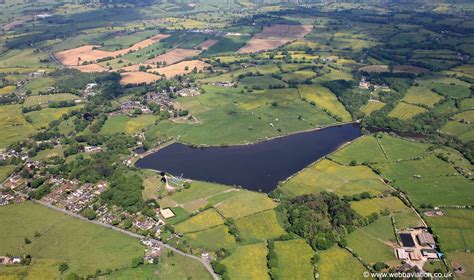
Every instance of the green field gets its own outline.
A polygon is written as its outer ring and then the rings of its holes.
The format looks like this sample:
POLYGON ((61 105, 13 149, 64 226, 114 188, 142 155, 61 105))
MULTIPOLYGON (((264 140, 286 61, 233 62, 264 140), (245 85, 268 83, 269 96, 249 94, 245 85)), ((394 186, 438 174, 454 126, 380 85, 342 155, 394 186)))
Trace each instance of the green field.
POLYGON ((381 216, 376 221, 349 234, 346 238, 349 247, 361 257, 365 261, 369 263, 374 263, 380 261, 386 262, 387 263, 396 261, 396 257, 394 253, 393 248, 389 246, 396 243, 396 239, 391 221, 390 216, 381 216))
POLYGON ((368 192, 374 195, 379 194, 388 189, 377 175, 365 166, 344 166, 325 159, 304 169, 286 182, 279 186, 280 190, 289 195, 294 196, 311 193, 318 193, 324 191, 334 192, 339 195, 349 195, 358 194, 362 192, 368 192))
POLYGON ((159 258, 158 265, 143 265, 136 268, 130 268, 119 270, 105 277, 105 279, 119 280, 138 279, 179 280, 200 279, 207 280, 211 280, 212 278, 208 271, 204 267, 201 263, 196 260, 188 258, 176 253, 170 253, 171 251, 167 249, 164 249, 159 258))
POLYGON ((62 262, 66 262, 70 267, 69 271, 74 272, 80 275, 93 274, 98 269, 104 270, 128 267, 132 259, 143 255, 144 249, 136 239, 111 230, 79 220, 39 205, 30 202, 0 207, 0 223, 4 225, 8 224, 8 227, 0 227, 0 255, 10 253, 14 255, 23 253, 30 254, 35 260, 52 259, 62 262), (24 243, 24 237, 33 241, 29 244, 24 243), (39 233, 40 237, 35 237, 35 233, 39 233))
POLYGON ((443 209, 445 216, 426 217, 427 221, 432 228, 434 233, 438 236, 438 240, 442 249, 445 251, 455 251, 474 250, 474 211, 469 209, 443 209))
POLYGON ((218 212, 213 209, 209 209, 192 217, 176 225, 175 226, 176 231, 183 233, 195 232, 203 230, 223 224, 224 220, 218 212))
POLYGON ((441 131, 448 134, 455 136, 461 140, 463 142, 468 142, 472 140, 474 140, 474 133, 473 124, 467 124, 459 122, 453 121, 449 121, 442 127, 441 131))
POLYGON ((409 209, 399 198, 393 196, 388 197, 368 199, 362 199, 364 200, 350 202, 352 208, 359 214, 364 217, 374 213, 380 214, 381 211, 389 210, 387 211, 391 212, 398 212, 409 209))
POLYGON ((398 118, 402 120, 408 120, 419 114, 420 114, 426 111, 427 110, 423 108, 415 105, 407 104, 409 103, 399 102, 395 107, 388 115, 389 117, 398 118))
POLYGON ((278 266, 281 279, 313 279, 314 275, 313 270, 313 266, 311 263, 311 259, 314 255, 314 252, 308 244, 304 240, 300 239, 294 239, 296 240, 280 241, 275 241, 275 252, 277 256, 278 262, 278 266))
POLYGON ((279 222, 277 218, 276 214, 274 210, 270 210, 258 213, 236 220, 236 224, 238 229, 239 229, 241 238, 245 241, 264 240, 276 238, 286 233, 282 226, 279 222))
POLYGON ((394 213, 392 214, 393 218, 395 221, 395 227, 399 230, 423 226, 423 224, 419 216, 411 209, 407 209, 407 210, 399 212, 394 213))
POLYGON ((319 275, 321 279, 349 280, 356 279, 367 279, 362 276, 363 272, 368 270, 355 258, 347 251, 336 246, 331 248, 320 252, 320 260, 318 265, 318 269, 319 275))
POLYGON ((59 119, 65 114, 72 110, 77 110, 81 108, 81 106, 72 106, 74 107, 54 108, 45 108, 38 111, 34 111, 24 114, 27 116, 31 118, 33 126, 37 128, 37 129, 41 129, 46 128, 49 124, 51 122, 59 119))
POLYGON ((468 97, 471 95, 470 89, 467 87, 459 85, 443 84, 439 83, 435 83, 432 87, 435 91, 442 95, 455 99, 460 99, 468 97))
POLYGON ((79 99, 79 97, 75 95, 68 93, 57 93, 59 94, 41 95, 34 95, 28 96, 23 104, 24 107, 30 107, 28 106, 38 105, 47 106, 49 102, 51 102, 66 101, 79 99))
POLYGON ((0 167, 0 182, 2 182, 9 177, 11 173, 15 170, 16 166, 12 165, 3 165, 1 166, 0 167))
POLYGON ((461 109, 470 109, 474 108, 474 98, 468 98, 461 101, 461 109))
POLYGON ((205 182, 197 181, 193 181, 191 184, 189 189, 183 189, 179 191, 172 194, 169 198, 173 199, 176 202, 182 204, 193 201, 198 200, 205 200, 218 194, 226 191, 233 190, 231 187, 223 185, 205 182))
POLYGON ((360 164, 364 162, 383 162, 387 160, 387 159, 382 148, 378 143, 377 139, 372 136, 363 136, 352 143, 332 154, 329 157, 337 162, 348 165, 353 160, 360 164))
POLYGON ((0 267, 0 279, 49 279, 59 279, 60 275, 58 267, 61 262, 57 260, 47 259, 43 259, 39 260, 32 260, 32 263, 28 266, 13 266, 9 267, 5 266, 0 267))
POLYGON ((137 117, 131 117, 124 115, 114 116, 109 118, 105 123, 100 132, 105 134, 124 133, 132 135, 143 130, 144 129, 154 124, 158 118, 157 116, 146 114, 148 115, 140 115, 137 117))
POLYGON ((25 139, 36 131, 34 127, 25 120, 21 113, 21 105, 2 105, 0 108, 0 118, 2 121, 0 125, 0 128, 2 132, 2 136, 0 142, 0 148, 4 148, 13 143, 21 140, 25 139))
POLYGON ((43 160, 52 157, 61 157, 65 154, 63 154, 63 149, 61 146, 57 146, 52 149, 48 149, 39 151, 35 157, 32 158, 35 160, 43 160))
POLYGON ((267 89, 271 86, 276 86, 274 85, 281 86, 287 86, 287 84, 275 78, 268 76, 254 76, 252 77, 246 77, 240 80, 239 83, 250 88, 254 87, 258 87, 263 89, 267 89))
POLYGON ((266 258, 268 251, 265 243, 258 243, 254 244, 248 245, 243 245, 236 248, 234 252, 228 257, 221 262, 226 266, 230 279, 270 279, 268 274, 267 267, 267 260, 266 258))
POLYGON ((190 245, 194 248, 202 248, 206 250, 215 251, 224 248, 229 250, 234 248, 238 245, 235 239, 231 234, 229 234, 227 226, 221 225, 209 229, 192 233, 185 234, 184 236, 190 245))
POLYGON ((407 140, 397 137, 393 137, 389 135, 385 134, 378 134, 377 140, 382 148, 388 159, 392 160, 411 159, 421 157, 425 152, 429 146, 428 144, 411 141, 407 140))
POLYGON ((453 116, 454 119, 459 121, 463 121, 472 122, 474 121, 474 110, 466 110, 468 111, 464 111, 453 116))
POLYGON ((471 190, 472 182, 459 175, 453 175, 458 173, 451 165, 431 155, 419 160, 384 163, 373 165, 381 171, 383 176, 394 181, 394 185, 407 192, 414 204, 418 206, 422 203, 430 203, 434 205, 470 205, 474 200, 474 195, 471 190))
POLYGON ((419 86, 413 86, 406 92, 405 96, 402 100, 408 103, 415 105, 421 104, 424 105, 429 106, 431 107, 442 99, 442 97, 428 88, 419 86))
POLYGON ((9 94, 13 92, 16 88, 16 86, 13 86, 9 85, 11 86, 0 87, 0 95, 7 94, 9 94))
POLYGON ((31 81, 25 85, 25 92, 27 89, 31 91, 33 95, 39 94, 40 91, 45 92, 47 91, 47 88, 53 86, 53 85, 55 81, 50 77, 41 77, 31 81))
POLYGON ((191 124, 166 121, 161 122, 148 131, 147 138, 152 139, 158 139, 166 137, 179 137, 180 141, 193 144, 201 144, 212 145, 245 143, 310 129, 337 122, 321 109, 301 100, 297 90, 288 88, 284 89, 269 89, 247 92, 241 88, 227 88, 206 85, 202 88, 207 92, 198 96, 178 100, 181 106, 186 109, 198 119, 198 123, 191 124), (209 131, 219 131, 218 135, 207 133, 209 131))

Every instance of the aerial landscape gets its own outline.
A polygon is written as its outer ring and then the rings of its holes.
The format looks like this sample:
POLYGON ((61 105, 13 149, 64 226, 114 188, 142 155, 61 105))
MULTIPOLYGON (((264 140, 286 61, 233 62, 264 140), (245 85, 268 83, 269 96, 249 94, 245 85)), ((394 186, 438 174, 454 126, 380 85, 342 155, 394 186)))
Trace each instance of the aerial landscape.
POLYGON ((0 0, 0 279, 215 279, 270 279, 474 279, 474 2, 470 0, 45 0, 0 0))

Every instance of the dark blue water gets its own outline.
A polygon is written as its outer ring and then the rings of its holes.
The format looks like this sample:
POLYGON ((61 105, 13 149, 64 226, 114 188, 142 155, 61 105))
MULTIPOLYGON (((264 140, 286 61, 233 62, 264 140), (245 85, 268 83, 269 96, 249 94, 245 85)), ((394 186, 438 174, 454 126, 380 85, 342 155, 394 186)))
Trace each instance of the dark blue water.
POLYGON ((164 148, 137 161, 136 166, 140 168, 152 169, 169 173, 186 178, 230 185, 237 185, 251 190, 269 192, 273 190, 279 182, 294 174, 313 162, 337 149, 341 145, 357 138, 361 135, 359 124, 348 124, 312 131, 295 134, 250 145, 241 145, 225 147, 219 147, 197 148, 178 143, 173 144, 164 148))

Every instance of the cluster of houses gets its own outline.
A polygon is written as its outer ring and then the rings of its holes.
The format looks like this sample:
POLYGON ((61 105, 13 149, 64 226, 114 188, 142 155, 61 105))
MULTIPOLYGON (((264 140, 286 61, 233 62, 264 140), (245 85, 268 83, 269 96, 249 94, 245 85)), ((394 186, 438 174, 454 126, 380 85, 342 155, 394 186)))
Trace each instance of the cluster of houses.
POLYGON ((195 87, 187 87, 189 88, 184 88, 176 92, 177 95, 181 97, 189 97, 199 95, 200 93, 199 89, 195 87))
POLYGON ((145 105, 138 101, 125 101, 127 102, 122 103, 120 108, 120 112, 123 114, 130 115, 135 115, 135 113, 138 109, 141 113, 145 114, 149 114, 153 112, 145 105))
POLYGON ((61 184, 47 195, 42 198, 42 201, 65 209, 75 213, 79 213, 91 204, 91 202, 106 190, 107 184, 103 182, 96 184, 86 183, 81 185, 77 182, 71 181, 67 181, 61 184))
POLYGON ((144 97, 147 102, 150 103, 154 103, 158 105, 160 105, 160 107, 168 108, 172 108, 173 107, 173 103, 166 91, 158 92, 153 92, 147 92, 144 97))
POLYGON ((160 255, 162 251, 162 247, 161 247, 159 242, 153 239, 145 238, 141 241, 145 248, 145 261, 148 263, 154 263, 160 255))
POLYGON ((412 269, 417 269, 421 271, 424 265, 428 261, 438 260, 442 259, 442 253, 437 250, 437 243, 433 235, 424 227, 418 227, 420 228, 407 229, 399 233, 402 246, 394 249, 397 259, 403 262, 402 268, 412 269))

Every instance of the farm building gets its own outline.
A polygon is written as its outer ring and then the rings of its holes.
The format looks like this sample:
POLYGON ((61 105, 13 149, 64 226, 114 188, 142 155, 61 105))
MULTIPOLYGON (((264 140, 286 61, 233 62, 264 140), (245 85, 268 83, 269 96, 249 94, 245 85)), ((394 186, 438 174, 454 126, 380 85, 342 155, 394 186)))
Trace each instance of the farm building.
POLYGON ((396 250, 395 248, 396 255, 398 259, 402 260, 406 260, 408 259, 408 255, 404 249, 402 248, 397 248, 396 250))
POLYGON ((438 259, 439 257, 438 252, 436 250, 432 249, 422 249, 421 252, 423 256, 429 259, 438 259))
POLYGON ((417 235, 417 238, 420 245, 424 246, 428 245, 430 246, 434 246, 436 243, 433 236, 429 233, 421 233, 417 235))

